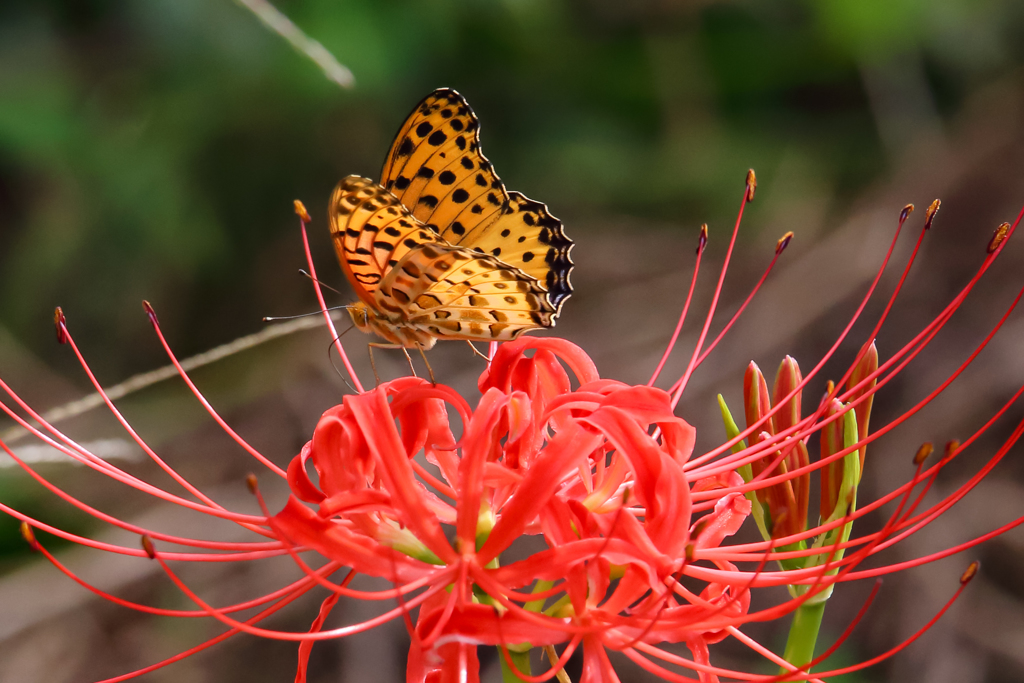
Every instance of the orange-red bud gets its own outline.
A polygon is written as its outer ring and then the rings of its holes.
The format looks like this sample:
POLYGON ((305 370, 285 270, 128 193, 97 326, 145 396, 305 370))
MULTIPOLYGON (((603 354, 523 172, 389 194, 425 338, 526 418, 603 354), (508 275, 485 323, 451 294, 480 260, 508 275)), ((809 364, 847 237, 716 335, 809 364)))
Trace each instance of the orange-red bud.
MULTIPOLYGON (((850 403, 866 394, 871 394, 855 408, 859 440, 867 437, 870 419, 870 414, 873 403, 873 390, 877 382, 877 378, 873 378, 850 396, 850 403)), ((878 369, 879 362, 877 349, 873 341, 863 353, 848 381, 847 388, 849 390, 861 383, 878 369)), ((866 449, 866 445, 862 445, 859 450, 860 465, 863 472, 866 449)))
MULTIPOLYGON (((745 414, 748 428, 759 422, 771 409, 771 404, 765 379, 756 363, 751 361, 744 375, 744 385, 743 389, 745 414)), ((776 434, 773 423, 773 419, 769 418, 757 428, 772 435, 776 434)))
POLYGON ((773 421, 778 433, 796 425, 801 418, 802 400, 802 390, 796 391, 802 380, 802 375, 796 360, 787 355, 780 364, 775 379, 772 396, 772 403, 778 406, 782 404, 773 419, 773 421), (796 394, 782 405, 784 399, 795 390, 796 394))

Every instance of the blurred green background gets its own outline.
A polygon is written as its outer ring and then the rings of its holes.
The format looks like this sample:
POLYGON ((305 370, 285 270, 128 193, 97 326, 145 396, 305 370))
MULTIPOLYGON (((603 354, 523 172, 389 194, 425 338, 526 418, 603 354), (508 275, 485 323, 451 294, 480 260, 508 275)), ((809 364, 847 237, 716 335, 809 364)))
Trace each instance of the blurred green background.
MULTIPOLYGON (((139 305, 152 300, 171 343, 182 358, 264 328, 263 317, 313 310, 291 200, 301 198, 313 214, 311 236, 321 278, 349 296, 326 233, 326 200, 337 179, 354 172, 376 178, 393 135, 415 103, 436 87, 451 86, 465 95, 482 121, 482 147, 507 185, 547 204, 577 242, 576 294, 557 329, 588 348, 608 376, 643 382, 674 321, 665 315, 646 330, 629 316, 656 298, 676 312, 681 284, 663 298, 641 288, 669 273, 687 275, 700 224, 710 222, 716 259, 741 196, 746 169, 755 167, 760 182, 756 212, 746 221, 735 279, 752 283, 782 231, 795 230, 798 241, 787 256, 828 268, 807 246, 828 238, 867 203, 891 220, 908 200, 921 206, 943 190, 949 225, 971 227, 974 250, 1021 199, 1024 146, 1006 130, 1024 132, 1024 3, 1013 0, 768 0, 764 1, 594 0, 281 0, 275 5, 354 73, 355 87, 342 89, 243 6, 230 0, 6 0, 0 4, 0 374, 46 408, 80 396, 88 390, 72 355, 53 341, 52 308, 59 304, 104 385, 166 363, 139 305)), ((325 339, 304 346, 231 360, 202 377, 223 406, 258 401, 235 416, 258 445, 272 445, 282 464, 309 435, 317 415, 344 391, 325 359, 325 339), (306 367, 309 358, 328 369, 331 390, 306 367)), ((146 625, 145 648, 125 638, 126 616, 94 606, 87 636, 67 635, 68 649, 112 650, 113 663, 83 655, 60 676, 0 673, 0 682, 87 680, 148 664, 220 631, 216 626, 146 625)), ((188 396, 147 393, 127 407, 193 480, 210 486, 240 481, 251 464, 201 455, 227 449, 188 396)), ((251 642, 145 680, 271 681, 294 675, 293 648, 251 642)), ((981 674, 960 639, 956 664, 944 664, 941 638, 924 650, 933 668, 958 681, 1024 682, 1019 652, 993 645, 981 674)), ((93 531, 97 525, 58 508, 19 474, 0 468, 0 500, 71 529, 93 531)), ((853 648, 859 658, 881 652, 922 621, 912 609, 920 593, 906 592, 853 648)), ((958 236, 948 234, 913 305, 950 289, 967 268, 958 236)), ((142 513, 148 503, 125 503, 109 484, 51 465, 57 483, 116 506, 126 516, 142 513)), ((789 329, 784 352, 811 349, 834 338, 837 321, 819 325, 820 308, 789 329)), ((994 586, 1020 600, 1020 544, 996 551, 994 586)), ((0 562, 6 569, 28 561, 14 523, 0 520, 0 562)), ((347 642, 315 649, 313 672, 342 671, 355 652, 347 642)), ((0 654, 45 657, 52 633, 25 646, 0 628, 0 654)), ((163 577, 153 577, 140 596, 165 605, 176 599, 163 577)), ((905 661, 857 680, 902 680, 921 671, 905 661)), ((738 384, 749 350, 725 370, 709 369, 711 380, 738 384)), ((860 286, 824 280, 795 290, 860 286)), ((387 680, 387 667, 347 680, 387 680)), ((985 396, 970 396, 972 410, 988 410, 985 396)), ((286 627, 307 628, 308 608, 286 627)), ((916 325, 914 307, 894 325, 916 325)), ((740 339, 769 337, 763 324, 740 339)), ((995 381, 982 383, 998 397, 1004 388, 995 381)), ((348 344, 361 357, 363 339, 348 344)), ((698 394, 712 414, 714 399, 698 394)), ((107 437, 88 423, 83 432, 107 437)))
MULTIPOLYGON (((326 197, 338 178, 353 172, 376 177, 391 138, 412 105, 437 86, 455 87, 468 98, 483 122, 483 146, 508 186, 546 202, 579 242, 593 216, 623 215, 648 219, 694 234, 699 223, 731 216, 745 169, 756 167, 765 193, 774 192, 779 173, 790 179, 779 191, 823 197, 828 213, 840 216, 862 189, 885 176, 894 158, 924 132, 940 133, 972 91, 1015 71, 1024 60, 1024 4, 1007 0, 799 0, 760 2, 449 0, 436 2, 289 0, 279 7, 355 73, 356 87, 345 92, 241 6, 227 0, 8 0, 0 5, 0 321, 12 335, 45 359, 66 358, 52 345, 49 321, 54 304, 64 306, 82 342, 99 341, 118 349, 96 360, 101 370, 120 377, 162 362, 140 319, 139 301, 152 299, 180 352, 197 351, 259 328, 261 316, 307 311, 309 290, 295 271, 300 263, 290 200, 301 197, 314 213, 313 235, 323 247, 326 197)), ((324 279, 342 281, 332 266, 324 279)))

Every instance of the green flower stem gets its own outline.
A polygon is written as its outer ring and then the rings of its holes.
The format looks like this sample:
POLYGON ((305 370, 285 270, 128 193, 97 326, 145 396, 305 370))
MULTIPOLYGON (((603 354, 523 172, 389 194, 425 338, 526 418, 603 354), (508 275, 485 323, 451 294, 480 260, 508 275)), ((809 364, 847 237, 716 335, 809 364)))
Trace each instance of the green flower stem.
MULTIPOLYGON (((803 667, 813 660, 815 647, 826 603, 835 585, 830 585, 804 603, 795 611, 783 657, 788 662, 797 667, 803 667)), ((827 523, 835 522, 856 510, 857 486, 861 475, 858 451, 854 450, 843 458, 844 470, 837 505, 827 523)), ((813 546, 823 548, 838 543, 845 543, 850 537, 853 523, 849 523, 819 536, 813 546)), ((851 410, 844 416, 844 448, 848 448, 857 443, 859 439, 855 413, 851 410)), ((830 554, 807 557, 807 567, 840 561, 845 551, 841 549, 830 554)), ((790 586, 791 595, 803 595, 808 589, 807 585, 790 586)), ((839 568, 835 566, 826 571, 826 575, 835 575, 839 568)), ((780 673, 787 673, 786 669, 780 667, 780 673)))
MULTIPOLYGON (((531 675, 530 654, 529 650, 522 652, 517 652, 512 650, 508 650, 509 657, 518 669, 524 674, 531 675)), ((499 647, 498 657, 501 665, 502 677, 502 683, 522 683, 522 679, 516 674, 515 670, 509 667, 501 647, 499 647)))
MULTIPOLYGON (((786 661, 797 667, 803 667, 814 659, 814 650, 826 604, 825 600, 814 604, 804 603, 795 611, 783 657, 786 661)), ((789 671, 784 668, 780 668, 780 673, 784 674, 789 671)))
MULTIPOLYGON (((531 601, 524 604, 524 609, 534 612, 541 612, 547 599, 546 597, 538 600, 531 601)), ((554 581, 538 580, 532 591, 534 593, 539 593, 550 589, 554 585, 554 581)))
MULTIPOLYGON (((752 503, 752 514, 756 524, 763 538, 770 539, 765 512, 761 503, 757 498, 755 491, 747 491, 744 495, 752 503)), ((717 398, 728 438, 730 441, 741 433, 723 397, 720 393, 717 398)), ((746 484, 753 479, 752 467, 749 463, 737 469, 746 484)), ((741 440, 732 446, 731 451, 737 453, 746 449, 747 445, 745 440, 741 440)))

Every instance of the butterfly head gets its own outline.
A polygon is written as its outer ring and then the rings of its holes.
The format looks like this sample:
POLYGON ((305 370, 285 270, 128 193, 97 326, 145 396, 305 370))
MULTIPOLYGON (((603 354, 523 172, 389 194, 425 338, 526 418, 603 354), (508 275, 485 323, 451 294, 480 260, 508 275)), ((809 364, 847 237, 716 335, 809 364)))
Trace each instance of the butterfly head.
POLYGON ((363 301, 358 301, 350 305, 345 306, 355 326, 363 332, 368 333, 373 331, 370 320, 373 314, 367 305, 363 301))

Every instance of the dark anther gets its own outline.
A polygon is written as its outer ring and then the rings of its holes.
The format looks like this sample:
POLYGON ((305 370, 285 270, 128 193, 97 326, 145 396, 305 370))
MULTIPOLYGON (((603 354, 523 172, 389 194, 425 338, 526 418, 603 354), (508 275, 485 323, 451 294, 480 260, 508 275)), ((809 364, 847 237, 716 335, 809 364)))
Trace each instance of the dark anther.
POLYGON ((148 535, 143 535, 141 538, 141 544, 147 555, 151 559, 156 559, 156 553, 155 548, 151 539, 148 535))
POLYGON ((780 254, 786 249, 794 237, 794 233, 791 230, 782 236, 778 241, 775 253, 780 254))
POLYGON ((61 307, 57 306, 55 310, 54 317, 54 321, 58 343, 63 344, 68 344, 68 338, 66 328, 66 320, 61 307))
POLYGON ((925 231, 931 228, 934 217, 941 205, 941 200, 935 199, 926 211, 926 219, 924 227, 925 231))
POLYGON ((35 537, 32 527, 26 522, 22 521, 20 525, 20 531, 23 538, 34 552, 38 552, 39 549, 39 545, 35 537))
POLYGON ((901 225, 903 224, 915 208, 913 204, 907 204, 901 211, 899 221, 901 225))
POLYGON ((302 222, 307 224, 311 222, 311 218, 306 208, 303 203, 299 200, 294 200, 294 209, 296 214, 302 222))
POLYGON ((157 317, 155 311, 152 306, 148 301, 144 300, 142 303, 143 309, 149 318, 151 323, 155 326, 159 325, 157 317))

